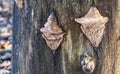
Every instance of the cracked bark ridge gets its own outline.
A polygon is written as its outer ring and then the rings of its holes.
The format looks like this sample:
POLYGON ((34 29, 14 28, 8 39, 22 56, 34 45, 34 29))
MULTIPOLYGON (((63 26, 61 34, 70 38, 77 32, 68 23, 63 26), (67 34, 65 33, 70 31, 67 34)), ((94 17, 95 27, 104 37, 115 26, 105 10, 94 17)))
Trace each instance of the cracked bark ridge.
POLYGON ((94 47, 98 47, 100 42, 102 41, 100 40, 102 40, 105 27, 105 25, 108 21, 108 17, 104 17, 101 15, 96 7, 91 7, 88 12, 85 16, 80 18, 76 18, 75 21, 81 24, 81 28, 83 32, 89 40, 93 46, 94 47))
POLYGON ((44 27, 39 30, 42 32, 42 36, 46 41, 47 45, 50 47, 53 52, 54 55, 55 51, 59 46, 63 39, 64 34, 65 34, 60 27, 59 27, 55 16, 54 13, 51 13, 47 20, 47 21, 44 25, 44 27))

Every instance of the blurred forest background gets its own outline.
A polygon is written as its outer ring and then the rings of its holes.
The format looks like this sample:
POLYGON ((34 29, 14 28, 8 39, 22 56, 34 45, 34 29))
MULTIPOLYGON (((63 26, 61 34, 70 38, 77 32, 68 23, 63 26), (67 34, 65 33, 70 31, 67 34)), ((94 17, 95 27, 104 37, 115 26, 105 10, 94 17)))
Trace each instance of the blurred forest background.
POLYGON ((11 58, 12 52, 11 54, 12 46, 12 26, 13 28, 12 23, 12 17, 13 19, 12 15, 13 1, 14 0, 0 0, 0 74, 10 74, 11 68, 11 58))

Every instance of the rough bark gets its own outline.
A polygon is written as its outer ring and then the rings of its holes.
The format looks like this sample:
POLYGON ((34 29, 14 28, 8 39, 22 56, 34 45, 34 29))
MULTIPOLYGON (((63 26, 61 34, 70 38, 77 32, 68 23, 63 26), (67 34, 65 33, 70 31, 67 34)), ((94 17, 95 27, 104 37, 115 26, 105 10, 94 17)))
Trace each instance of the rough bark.
MULTIPOLYGON (((13 21, 14 25, 13 32, 13 57, 12 74, 85 74, 82 70, 80 66, 80 54, 82 50, 89 49, 92 51, 90 42, 88 40, 82 32, 80 28, 80 24, 76 23, 74 20, 75 18, 80 17, 85 15, 89 9, 92 3, 92 0, 25 0, 25 1, 24 5, 22 9, 19 9, 15 3, 14 8, 14 17, 13 21), (53 13, 53 10, 57 18, 59 25, 66 33, 60 47, 59 47, 56 52, 54 56, 51 50, 50 49, 46 44, 45 40, 42 38, 41 34, 40 29, 44 24, 47 20, 47 18, 52 11, 53 13)), ((105 16, 109 17, 109 21, 106 25, 105 32, 102 40, 100 44, 97 48, 94 48, 95 51, 97 55, 97 60, 98 60, 96 69, 95 70, 92 74, 120 74, 120 58, 119 60, 120 54, 120 20, 119 22, 120 14, 120 6, 119 4, 120 0, 95 0, 96 7, 97 7, 102 15, 105 16)))

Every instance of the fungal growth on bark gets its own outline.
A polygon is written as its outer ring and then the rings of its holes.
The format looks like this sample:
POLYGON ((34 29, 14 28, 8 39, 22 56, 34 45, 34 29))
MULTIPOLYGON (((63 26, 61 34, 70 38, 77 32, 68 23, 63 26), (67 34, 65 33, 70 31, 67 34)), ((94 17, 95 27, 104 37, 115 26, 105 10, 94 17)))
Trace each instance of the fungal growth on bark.
POLYGON ((97 63, 95 56, 93 52, 93 49, 86 49, 88 50, 84 50, 84 52, 81 52, 80 59, 80 64, 82 69, 86 74, 90 74, 91 73, 95 70, 97 63))
POLYGON ((91 7, 87 14, 83 17, 79 18, 76 18, 75 21, 81 24, 81 28, 83 32, 89 40, 93 46, 94 47, 98 47, 98 46, 102 39, 105 27, 105 25, 108 21, 108 17, 104 17, 101 15, 96 7, 91 7))
POLYGON ((60 27, 59 27, 55 16, 54 13, 51 13, 47 20, 47 21, 44 25, 44 27, 39 30, 42 32, 42 36, 46 41, 47 45, 50 47, 53 52, 53 55, 55 51, 59 46, 63 39, 64 34, 65 34, 60 27))
POLYGON ((86 43, 85 45, 86 47, 81 50, 80 55, 80 64, 82 71, 86 73, 87 74, 93 73, 94 72, 96 67, 97 67, 97 59, 98 57, 94 50, 94 49, 91 45, 90 43, 86 43))
POLYGON ((80 64, 83 71, 87 74, 88 74, 92 73, 95 69, 96 65, 96 61, 95 57, 91 56, 90 54, 85 52, 85 53, 82 54, 80 60, 81 58, 80 64))

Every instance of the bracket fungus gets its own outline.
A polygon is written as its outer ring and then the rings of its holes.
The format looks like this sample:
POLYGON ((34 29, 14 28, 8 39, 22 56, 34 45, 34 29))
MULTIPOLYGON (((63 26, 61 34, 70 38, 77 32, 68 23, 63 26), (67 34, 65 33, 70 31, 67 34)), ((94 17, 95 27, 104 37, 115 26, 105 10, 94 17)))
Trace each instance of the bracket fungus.
POLYGON ((55 16, 54 13, 51 13, 47 20, 47 21, 44 25, 44 27, 39 30, 42 32, 42 36, 46 41, 47 45, 50 47, 53 52, 53 55, 55 51, 59 46, 63 39, 64 34, 65 34, 60 27, 59 27, 55 16))
POLYGON ((108 17, 105 17, 101 16, 101 15, 96 7, 91 7, 87 14, 83 17, 79 18, 76 18, 75 21, 81 24, 81 28, 83 32, 89 40, 93 46, 94 47, 98 47, 98 46, 102 39, 105 27, 105 25, 108 21, 108 17))

